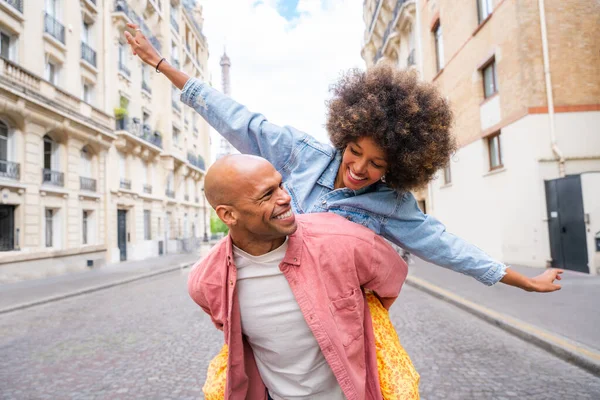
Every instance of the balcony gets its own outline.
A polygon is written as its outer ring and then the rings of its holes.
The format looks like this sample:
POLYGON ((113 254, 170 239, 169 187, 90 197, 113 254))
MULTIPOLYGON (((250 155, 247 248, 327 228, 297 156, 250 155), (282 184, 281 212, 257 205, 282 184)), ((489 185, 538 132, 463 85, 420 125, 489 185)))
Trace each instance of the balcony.
POLYGON ((119 71, 121 72, 128 77, 132 76, 130 71, 127 67, 123 62, 119 61, 119 71))
POLYGON ((196 136, 197 137, 199 133, 199 131, 197 127, 195 125, 193 128, 193 132, 194 136, 196 136))
POLYGON ((46 12, 44 22, 44 31, 52 36, 63 44, 65 44, 65 29, 63 25, 59 22, 52 16, 46 12))
POLYGON ((172 28, 178 33, 179 33, 179 26, 176 20, 176 17, 171 13, 170 21, 171 23, 172 28))
POLYGON ((20 164, 4 160, 0 160, 0 178, 3 178, 15 180, 20 180, 20 164))
POLYGON ((56 171, 53 171, 49 169, 43 169, 42 172, 43 177, 42 178, 42 183, 57 186, 63 187, 64 185, 64 173, 56 171))
POLYGON ((143 187, 143 192, 147 194, 152 194, 152 185, 144 184, 143 187))
POLYGON ((139 26, 143 33, 149 40, 155 48, 160 54, 161 51, 161 45, 159 40, 154 36, 149 28, 143 19, 138 16, 134 11, 129 8, 129 6, 125 0, 116 0, 114 10, 116 12, 122 12, 130 21, 139 26))
POLYGON ((146 81, 143 80, 142 83, 142 89, 148 93, 149 94, 153 93, 149 85, 146 81))
POLYGON ((150 126, 146 124, 142 125, 139 118, 132 118, 126 117, 124 118, 115 120, 116 125, 115 129, 118 131, 125 131, 143 140, 148 143, 160 148, 162 148, 162 137, 160 132, 156 131, 152 132, 150 126))
POLYGON ((84 190, 94 192, 96 192, 97 183, 95 179, 80 176, 80 190, 84 190))
POLYGON ((89 45, 82 41, 81 46, 81 59, 82 59, 91 65, 95 67, 97 66, 96 59, 96 53, 89 45))
POLYGON ((11 6, 15 9, 21 13, 23 13, 23 0, 1 0, 5 3, 11 6))
POLYGON ((171 190, 167 189, 166 191, 165 189, 165 195, 170 198, 174 199, 175 197, 175 192, 171 190))
POLYGON ((410 67, 415 65, 415 49, 412 49, 409 54, 407 58, 407 67, 410 67))
POLYGON ((204 171, 205 169, 205 163, 203 159, 200 155, 195 155, 191 153, 188 153, 187 158, 190 164, 204 171))
POLYGON ((131 181, 127 179, 121 179, 120 182, 120 188, 123 189, 127 190, 131 190, 131 181))

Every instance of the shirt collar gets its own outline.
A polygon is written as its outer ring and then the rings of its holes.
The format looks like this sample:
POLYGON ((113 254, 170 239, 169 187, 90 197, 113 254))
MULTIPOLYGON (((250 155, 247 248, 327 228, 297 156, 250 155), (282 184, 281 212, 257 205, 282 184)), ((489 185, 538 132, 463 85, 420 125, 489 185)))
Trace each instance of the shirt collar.
POLYGON ((328 188, 332 191, 334 189, 335 181, 342 159, 342 155, 340 151, 336 149, 334 157, 331 161, 328 166, 323 172, 317 182, 319 184, 328 188))
MULTIPOLYGON (((303 243, 302 227, 300 222, 297 222, 297 228, 296 232, 287 238, 288 246, 286 253, 282 261, 288 264, 299 266, 301 262, 301 259, 303 243)), ((227 257, 227 266, 234 264, 234 259, 233 250, 234 246, 230 235, 228 233, 225 243, 225 253, 227 257)))

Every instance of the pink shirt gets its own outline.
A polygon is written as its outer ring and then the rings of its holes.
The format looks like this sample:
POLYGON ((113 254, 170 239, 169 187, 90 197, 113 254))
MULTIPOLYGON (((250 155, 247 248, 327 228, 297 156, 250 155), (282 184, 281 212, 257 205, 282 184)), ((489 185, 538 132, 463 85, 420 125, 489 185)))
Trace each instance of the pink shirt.
MULTIPOLYGON (((296 215, 298 229, 289 239, 287 252, 280 266, 306 320, 347 399, 381 399, 371 318, 362 288, 374 291, 387 309, 397 297, 407 274, 407 265, 385 241, 370 230, 332 213, 296 215)), ((229 347, 226 393, 226 399, 266 400, 266 390, 257 368, 251 348, 243 336, 236 287, 236 268, 233 262, 231 238, 227 236, 214 247, 191 271, 188 281, 188 289, 191 297, 209 315, 216 326, 224 331, 225 342, 229 347)))

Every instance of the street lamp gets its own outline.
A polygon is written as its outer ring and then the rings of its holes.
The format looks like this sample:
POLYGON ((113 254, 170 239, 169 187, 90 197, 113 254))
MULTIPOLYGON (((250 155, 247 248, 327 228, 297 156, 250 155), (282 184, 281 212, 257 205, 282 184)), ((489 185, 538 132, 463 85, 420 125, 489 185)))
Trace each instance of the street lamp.
POLYGON ((203 203, 204 223, 204 231, 203 242, 205 242, 205 243, 209 241, 207 233, 207 229, 206 212, 206 202, 205 191, 203 187, 202 190, 203 203))

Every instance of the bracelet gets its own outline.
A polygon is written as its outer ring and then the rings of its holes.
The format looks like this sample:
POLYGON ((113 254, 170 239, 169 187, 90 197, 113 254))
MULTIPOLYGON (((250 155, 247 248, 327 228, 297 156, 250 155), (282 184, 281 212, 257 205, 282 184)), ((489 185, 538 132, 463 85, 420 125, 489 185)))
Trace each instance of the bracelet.
POLYGON ((158 69, 160 65, 163 61, 165 61, 166 58, 163 57, 158 63, 156 66, 156 72, 159 73, 160 73, 159 69, 158 69))

